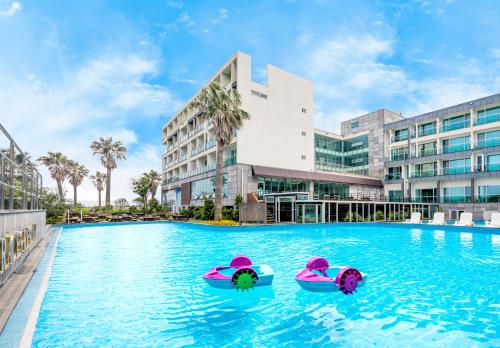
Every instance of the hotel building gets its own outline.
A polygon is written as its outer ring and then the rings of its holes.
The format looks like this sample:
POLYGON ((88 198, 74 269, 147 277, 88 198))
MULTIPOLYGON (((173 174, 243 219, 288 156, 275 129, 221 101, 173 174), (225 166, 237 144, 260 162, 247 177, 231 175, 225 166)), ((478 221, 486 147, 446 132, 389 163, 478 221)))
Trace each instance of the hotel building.
MULTIPOLYGON (((453 217, 457 211, 475 211, 476 217, 493 200, 500 194, 500 181, 496 170, 500 169, 500 94, 411 118, 383 109, 342 122, 340 134, 314 128, 314 106, 312 82, 268 64, 267 83, 258 83, 251 79, 251 56, 237 51, 207 82, 217 81, 228 90, 233 89, 239 92, 242 102, 241 107, 252 116, 240 130, 235 131, 232 143, 224 149, 223 205, 232 206, 237 195, 241 195, 244 203, 265 206, 268 221, 324 222, 349 220, 347 212, 355 212, 365 219, 373 218, 376 212, 383 213, 385 219, 401 218, 416 210, 422 211, 427 218, 439 205, 453 217)), ((188 105, 198 92, 168 122, 162 129, 162 141, 165 146, 163 161, 162 205, 174 212, 179 212, 181 208, 202 205, 205 199, 214 197, 216 146, 212 124, 188 105)))
POLYGON ((486 97, 384 125, 385 139, 385 177, 384 186, 385 194, 390 201, 409 200, 416 202, 430 202, 439 203, 441 209, 448 213, 448 218, 457 218, 460 211, 472 211, 476 219, 483 219, 483 211, 497 211, 500 198, 500 94, 486 97))
MULTIPOLYGON (((242 108, 252 116, 239 131, 235 131, 233 142, 224 149, 224 205, 233 205, 236 195, 240 194, 245 202, 263 202, 265 195, 288 193, 301 193, 305 195, 278 198, 284 207, 280 221, 294 218, 294 201, 299 198, 322 199, 336 198, 367 199, 379 197, 383 194, 383 124, 403 117, 383 109, 342 124, 342 135, 314 129, 313 87, 311 82, 271 65, 267 65, 267 83, 263 84, 253 81, 251 77, 251 59, 249 55, 237 51, 209 81, 218 81, 224 88, 237 90, 241 94, 242 108), (368 151, 369 146, 378 146, 378 151, 368 151)), ((216 152, 214 133, 210 122, 203 119, 198 111, 189 108, 190 101, 163 127, 162 138, 165 149, 163 160, 162 204, 176 213, 182 207, 202 205, 205 198, 214 198, 214 183, 216 152)))

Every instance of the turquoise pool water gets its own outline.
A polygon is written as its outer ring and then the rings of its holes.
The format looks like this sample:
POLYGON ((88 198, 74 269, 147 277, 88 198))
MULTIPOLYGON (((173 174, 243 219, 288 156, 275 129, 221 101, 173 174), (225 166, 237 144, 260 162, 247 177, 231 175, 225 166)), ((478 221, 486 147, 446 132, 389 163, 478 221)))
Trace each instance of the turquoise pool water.
POLYGON ((49 284, 42 306, 33 341, 35 347, 84 346, 133 347, 178 346, 206 347, 253 346, 266 347, 289 346, 396 346, 400 347, 447 346, 459 347, 500 346, 500 235, 471 229, 395 226, 376 224, 352 224, 260 227, 246 229, 218 228, 172 223, 164 224, 99 226, 65 228, 61 234, 49 284), (353 266, 368 274, 368 282, 354 295, 310 293, 301 289, 292 278, 313 255, 325 256, 333 263, 353 266), (241 253, 248 255, 254 262, 272 265, 275 272, 273 287, 257 288, 244 293, 210 288, 200 276, 215 264, 227 264, 232 256, 241 253))

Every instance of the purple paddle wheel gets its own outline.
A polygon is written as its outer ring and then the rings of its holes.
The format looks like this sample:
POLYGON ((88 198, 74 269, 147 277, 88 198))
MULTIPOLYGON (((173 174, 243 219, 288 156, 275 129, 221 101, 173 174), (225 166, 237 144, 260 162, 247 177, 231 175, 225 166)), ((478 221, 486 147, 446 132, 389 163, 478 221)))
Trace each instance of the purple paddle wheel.
POLYGON ((351 294, 357 289, 358 282, 362 281, 362 276, 360 272, 356 269, 352 268, 342 268, 338 273, 336 277, 336 285, 340 287, 339 290, 346 295, 351 294))

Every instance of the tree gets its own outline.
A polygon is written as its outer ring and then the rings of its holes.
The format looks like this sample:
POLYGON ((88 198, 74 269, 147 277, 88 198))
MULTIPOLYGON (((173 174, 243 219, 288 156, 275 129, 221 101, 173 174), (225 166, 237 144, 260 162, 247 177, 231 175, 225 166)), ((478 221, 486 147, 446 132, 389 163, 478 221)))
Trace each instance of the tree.
POLYGON ((223 184, 222 180, 223 174, 223 155, 224 147, 232 142, 233 131, 241 128, 244 121, 251 117, 247 112, 240 109, 241 103, 241 99, 239 93, 232 89, 228 91, 217 82, 213 81, 206 87, 205 87, 189 106, 196 109, 202 113, 202 119, 207 119, 212 122, 217 143, 216 158, 216 165, 215 206, 215 220, 220 220, 222 217, 222 194, 223 184))
POLYGON ((48 154, 39 158, 39 160, 43 165, 47 167, 49 171, 52 178, 56 181, 58 190, 59 197, 60 203, 64 202, 63 184, 68 175, 66 161, 67 163, 67 158, 60 152, 48 152, 48 154))
POLYGON ((100 155, 102 165, 107 169, 106 178, 106 193, 105 202, 106 206, 110 206, 111 178, 111 171, 117 168, 117 160, 126 160, 125 153, 127 152, 127 148, 119 141, 113 143, 112 137, 106 138, 100 137, 98 141, 95 141, 91 143, 90 147, 93 151, 94 155, 100 155))
POLYGON ((104 184, 106 180, 107 176, 103 173, 98 171, 96 171, 95 175, 91 175, 90 178, 92 181, 98 192, 98 203, 100 209, 101 207, 101 193, 104 188, 104 184))
POLYGON ((69 160, 66 163, 67 172, 70 184, 73 186, 73 206, 77 206, 77 187, 80 186, 85 176, 88 176, 89 170, 84 166, 75 161, 69 160))
POLYGON ((114 201, 114 206, 120 208, 124 208, 128 206, 128 201, 124 198, 119 198, 114 201))
POLYGON ((157 172, 153 170, 150 170, 147 174, 148 178, 149 176, 150 184, 150 192, 153 199, 156 195, 157 190, 161 182, 161 175, 157 172))
POLYGON ((150 192, 151 184, 149 177, 147 174, 143 174, 142 176, 136 179, 132 179, 132 186, 133 192, 139 196, 136 200, 144 204, 144 213, 146 213, 147 207, 147 202, 148 196, 150 192))

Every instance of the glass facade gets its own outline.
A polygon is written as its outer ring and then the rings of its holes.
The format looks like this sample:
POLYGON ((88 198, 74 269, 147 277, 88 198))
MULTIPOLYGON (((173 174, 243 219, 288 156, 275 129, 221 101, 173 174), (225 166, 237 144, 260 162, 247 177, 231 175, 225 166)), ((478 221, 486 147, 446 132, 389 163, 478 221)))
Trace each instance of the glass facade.
POLYGON ((329 199, 333 198, 338 199, 346 199, 349 195, 349 184, 326 182, 314 182, 314 199, 329 199))
POLYGON ((391 142, 397 142, 407 140, 409 137, 409 132, 407 128, 406 129, 402 129, 394 131, 394 135, 391 140, 391 142))
POLYGON ((401 179, 402 175, 402 170, 401 166, 397 166, 399 167, 392 167, 388 168, 388 173, 386 177, 386 180, 396 180, 401 179))
POLYGON ((444 153, 449 153, 463 151, 471 149, 470 144, 470 136, 463 136, 461 137, 460 137, 448 139, 443 140, 442 143, 443 146, 442 151, 444 153))
POLYGON ((429 163, 416 164, 415 167, 415 173, 414 171, 412 177, 426 177, 433 176, 437 175, 436 171, 437 167, 437 163, 433 162, 429 163))
POLYGON ((257 179, 259 200, 263 200, 264 194, 278 193, 289 192, 309 192, 309 187, 310 185, 308 180, 291 179, 287 178, 265 177, 258 177, 257 179))
POLYGON ((421 203, 431 203, 436 202, 437 198, 437 190, 436 188, 432 188, 430 189, 416 189, 415 192, 416 194, 415 201, 421 203))
POLYGON ((466 114, 467 115, 462 115, 449 118, 443 120, 442 132, 446 132, 465 128, 470 126, 470 115, 466 114))
POLYGON ((471 172, 471 162, 470 158, 466 158, 464 159, 460 159, 443 161, 443 175, 447 175, 460 174, 467 173, 471 172))
POLYGON ((402 201, 402 196, 403 198, 402 191, 400 190, 390 190, 389 193, 389 201, 392 202, 398 202, 402 201))
POLYGON ((476 124, 479 125, 494 122, 500 121, 500 106, 496 107, 484 110, 478 111, 477 116, 476 124))
POLYGON ((391 150, 391 158, 389 158, 393 161, 402 160, 404 160, 408 158, 408 150, 405 146, 405 148, 399 148, 391 150))
POLYGON ((429 135, 436 134, 436 122, 429 122, 431 123, 422 124, 418 126, 418 135, 421 136, 425 136, 429 135))
POLYGON ((436 142, 428 142, 430 143, 420 144, 418 147, 418 157, 422 157, 436 155, 437 153, 436 146, 436 142))
POLYGON ((352 173, 364 175, 368 175, 368 135, 365 135, 349 139, 337 139, 325 136, 319 134, 315 134, 315 168, 319 170, 337 172, 352 173))
POLYGON ((478 186, 478 194, 477 201, 482 202, 500 202, 500 185, 486 185, 484 186, 478 186))
POLYGON ((479 148, 495 146, 499 146, 500 144, 500 130, 496 130, 494 131, 479 133, 477 136, 477 141, 478 139, 477 146, 479 148))
POLYGON ((496 154, 492 155, 488 155, 486 158, 486 170, 489 171, 496 171, 500 170, 500 154, 496 154))
POLYGON ((471 200, 471 186, 467 186, 465 187, 454 187, 444 188, 443 191, 443 196, 442 201, 445 203, 449 203, 470 202, 471 200))
MULTIPOLYGON (((208 178, 196 181, 191 182, 191 200, 215 199, 215 177, 210 177, 212 178, 208 178)), ((223 174, 223 197, 227 197, 227 174, 223 174)))

